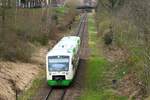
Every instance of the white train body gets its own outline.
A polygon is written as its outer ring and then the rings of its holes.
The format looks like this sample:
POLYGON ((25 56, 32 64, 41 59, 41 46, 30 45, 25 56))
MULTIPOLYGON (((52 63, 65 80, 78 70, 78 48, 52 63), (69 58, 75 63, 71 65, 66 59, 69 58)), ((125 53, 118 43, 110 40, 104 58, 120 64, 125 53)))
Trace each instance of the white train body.
POLYGON ((53 49, 49 51, 46 57, 46 65, 47 79, 48 85, 53 86, 68 86, 72 81, 75 75, 77 67, 79 60, 80 41, 80 37, 74 36, 67 36, 69 37, 64 37, 55 45, 53 49))

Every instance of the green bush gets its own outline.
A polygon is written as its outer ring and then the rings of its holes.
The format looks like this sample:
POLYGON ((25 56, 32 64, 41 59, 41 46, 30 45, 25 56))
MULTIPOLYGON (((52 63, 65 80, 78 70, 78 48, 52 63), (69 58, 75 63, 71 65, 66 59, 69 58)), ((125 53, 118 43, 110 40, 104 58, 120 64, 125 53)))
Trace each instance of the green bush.
POLYGON ((113 38, 113 34, 112 33, 108 33, 104 35, 104 41, 106 45, 108 45, 112 44, 113 38))

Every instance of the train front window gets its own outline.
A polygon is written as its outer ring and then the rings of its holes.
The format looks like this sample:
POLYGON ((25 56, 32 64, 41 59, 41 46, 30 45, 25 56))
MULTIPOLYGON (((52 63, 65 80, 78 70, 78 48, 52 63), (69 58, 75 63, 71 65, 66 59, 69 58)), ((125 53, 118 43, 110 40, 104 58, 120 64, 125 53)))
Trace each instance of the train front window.
POLYGON ((69 69, 69 56, 51 56, 49 57, 48 58, 48 67, 49 71, 68 71, 69 69))

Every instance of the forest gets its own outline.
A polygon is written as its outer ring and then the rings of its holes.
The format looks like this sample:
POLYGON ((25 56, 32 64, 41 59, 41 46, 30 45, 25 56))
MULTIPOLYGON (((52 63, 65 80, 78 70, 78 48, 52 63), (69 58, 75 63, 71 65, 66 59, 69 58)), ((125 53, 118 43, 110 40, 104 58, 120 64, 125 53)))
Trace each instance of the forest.
POLYGON ((111 49, 113 49, 115 45, 116 46, 126 51, 125 53, 128 57, 123 61, 122 61, 117 62, 122 64, 119 66, 127 65, 126 69, 128 70, 128 73, 132 73, 137 79, 135 81, 136 84, 139 88, 138 92, 133 95, 138 98, 138 96, 144 96, 142 97, 149 96, 150 94, 150 44, 150 1, 148 0, 98 0, 98 4, 96 8, 96 15, 97 27, 99 36, 102 35, 106 45, 111 49))
MULTIPOLYGON (((18 7, 16 1, 14 0, 0 0, 0 58, 4 60, 8 60, 13 61, 18 60, 27 62, 29 61, 31 56, 34 51, 35 46, 39 45, 44 45, 48 44, 48 39, 53 39, 57 37, 59 40, 57 33, 61 33, 60 32, 65 30, 71 24, 73 20, 76 15, 75 9, 72 5, 72 7, 67 6, 62 8, 54 9, 47 5, 47 6, 32 8, 23 8, 18 7), (71 16, 67 16, 71 14, 71 16)), ((35 4, 39 5, 38 1, 37 4, 35 1, 35 4)), ((45 1, 41 1, 41 3, 45 1)))

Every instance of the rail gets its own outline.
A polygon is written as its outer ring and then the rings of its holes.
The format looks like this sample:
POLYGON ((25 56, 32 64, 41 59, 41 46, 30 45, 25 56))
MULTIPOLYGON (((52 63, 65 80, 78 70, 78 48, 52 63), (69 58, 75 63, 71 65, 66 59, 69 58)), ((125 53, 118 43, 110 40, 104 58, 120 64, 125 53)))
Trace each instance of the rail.
MULTIPOLYGON (((78 26, 77 30, 74 35, 76 36, 80 36, 82 39, 83 35, 82 34, 84 33, 87 19, 87 13, 84 13, 81 18, 80 21, 79 25, 78 26)), ((56 92, 54 91, 58 89, 50 88, 50 89, 47 95, 44 100, 53 100, 52 97, 53 92, 56 92)), ((64 88, 66 89, 59 89, 59 91, 63 91, 60 93, 62 94, 57 96, 59 96, 59 100, 64 100, 66 93, 68 88, 64 88)), ((81 40, 81 42, 82 42, 82 41, 81 40)))
POLYGON ((80 22, 78 26, 77 31, 75 33, 76 36, 80 36, 84 30, 85 24, 85 22, 87 18, 87 14, 85 13, 84 13, 81 18, 80 21, 80 22))
MULTIPOLYGON (((48 93, 45 99, 43 100, 53 100, 51 96, 52 96, 53 92, 55 92, 56 89, 52 88, 51 88, 48 93)), ((61 93, 61 95, 57 95, 60 97, 59 100, 64 100, 65 95, 67 91, 67 89, 59 89, 59 91, 63 91, 61 93)))

